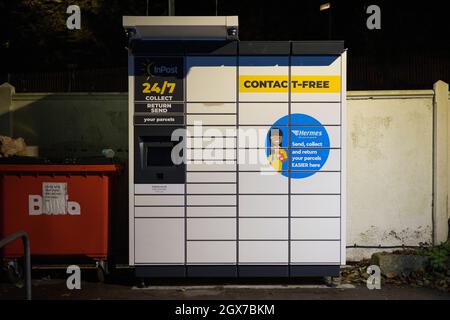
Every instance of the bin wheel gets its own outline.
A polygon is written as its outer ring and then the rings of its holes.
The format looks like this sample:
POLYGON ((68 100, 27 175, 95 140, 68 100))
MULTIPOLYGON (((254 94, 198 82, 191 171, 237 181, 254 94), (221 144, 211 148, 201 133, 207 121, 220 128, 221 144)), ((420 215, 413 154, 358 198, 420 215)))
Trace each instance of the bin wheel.
POLYGON ((11 261, 7 263, 5 267, 8 279, 10 283, 18 287, 22 287, 23 286, 24 278, 24 274, 22 266, 16 261, 11 261))
POLYGON ((99 266, 96 268, 97 272, 97 278, 100 283, 104 283, 106 278, 106 273, 104 269, 101 267, 99 266))
POLYGON ((108 273, 108 266, 107 262, 103 260, 100 260, 96 262, 96 264, 97 278, 99 282, 104 283, 106 279, 106 277, 108 273))

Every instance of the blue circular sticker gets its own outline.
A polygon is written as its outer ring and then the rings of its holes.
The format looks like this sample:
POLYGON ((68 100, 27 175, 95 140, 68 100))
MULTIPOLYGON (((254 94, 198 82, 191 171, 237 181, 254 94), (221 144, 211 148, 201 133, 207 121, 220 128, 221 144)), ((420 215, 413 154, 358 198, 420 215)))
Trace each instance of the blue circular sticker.
POLYGON ((291 114, 291 125, 289 128, 289 116, 285 116, 276 121, 269 130, 266 139, 266 155, 270 164, 273 168, 284 176, 288 177, 290 172, 291 178, 295 179, 308 177, 320 170, 328 159, 330 143, 328 134, 324 126, 313 117, 303 114, 291 114))

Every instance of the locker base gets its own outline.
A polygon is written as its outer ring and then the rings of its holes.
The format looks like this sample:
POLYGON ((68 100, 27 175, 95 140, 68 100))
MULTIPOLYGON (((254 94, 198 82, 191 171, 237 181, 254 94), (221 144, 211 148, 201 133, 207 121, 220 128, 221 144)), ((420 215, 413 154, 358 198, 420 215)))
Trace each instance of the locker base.
POLYGON ((180 265, 176 266, 172 265, 159 265, 157 266, 135 266, 135 275, 139 278, 202 278, 209 277, 213 278, 262 277, 321 277, 330 276, 337 277, 340 273, 340 265, 293 265, 289 266, 271 265, 242 265, 238 266, 226 265, 188 266, 180 265))

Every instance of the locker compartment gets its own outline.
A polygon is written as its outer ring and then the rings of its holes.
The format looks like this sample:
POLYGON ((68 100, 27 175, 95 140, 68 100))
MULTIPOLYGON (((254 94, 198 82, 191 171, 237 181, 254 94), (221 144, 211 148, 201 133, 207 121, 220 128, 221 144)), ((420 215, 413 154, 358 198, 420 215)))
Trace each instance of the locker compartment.
POLYGON ((184 219, 171 218, 173 219, 139 219, 135 220, 135 263, 184 263, 185 257, 185 250, 184 219))
POLYGON ((236 213, 237 209, 236 207, 220 207, 214 206, 216 207, 187 207, 187 216, 190 217, 236 217, 236 213))
POLYGON ((236 182, 237 174, 234 172, 188 172, 187 175, 187 181, 188 183, 193 182, 236 182))
POLYGON ((307 216, 315 217, 324 216, 333 216, 340 217, 340 195, 291 195, 291 216, 307 216))
MULTIPOLYGON (((340 149, 327 149, 329 150, 327 159, 323 166, 318 170, 318 168, 298 167, 292 167, 291 170, 294 171, 341 171, 341 164, 340 149)), ((326 151, 322 149, 296 149, 290 149, 290 155, 293 163, 305 164, 304 163, 308 164, 307 157, 311 157, 315 158, 319 156, 323 158, 326 151), (294 160, 304 156, 303 161, 296 160, 294 160), (308 154, 304 154, 304 152, 308 152, 308 154)), ((314 160, 312 161, 315 165, 319 162, 314 160)))
MULTIPOLYGON (((341 103, 311 103, 305 102, 303 103, 291 103, 291 113, 293 114, 298 113, 302 114, 306 114, 314 118, 318 121, 323 125, 341 125, 341 103)), ((291 125, 307 125, 312 123, 299 123, 291 122, 291 125)))
POLYGON ((134 197, 136 206, 161 206, 168 205, 179 206, 183 206, 184 204, 184 195, 177 196, 167 195, 148 195, 144 196, 136 196, 134 197))
POLYGON ((187 71, 186 76, 186 100, 189 102, 229 102, 236 101, 236 85, 237 61, 236 57, 228 57, 218 56, 214 57, 208 56, 192 56, 186 58, 186 67, 187 71))
MULTIPOLYGON (((324 126, 329 138, 329 147, 332 148, 340 148, 341 146, 341 127, 339 126, 324 126)), ((295 133, 298 131, 302 130, 306 130, 311 131, 317 128, 318 127, 310 126, 304 126, 292 125, 291 128, 291 147, 296 148, 300 146, 294 144, 298 138, 295 138, 295 133)))
POLYGON ((340 241, 291 241, 291 263, 308 264, 312 264, 316 263, 321 264, 340 264, 340 241))
POLYGON ((205 103, 187 103, 186 106, 186 113, 190 114, 191 113, 213 114, 216 113, 226 113, 235 114, 236 112, 236 103, 228 103, 212 102, 209 102, 205 103))
POLYGON ((296 240, 340 240, 340 218, 291 218, 291 239, 296 240))
POLYGON ((291 179, 291 193, 318 194, 340 194, 340 172, 321 172, 319 171, 308 177, 299 179, 291 179))
POLYGON ((190 160, 192 161, 187 162, 186 167, 188 172, 204 171, 208 172, 221 171, 232 171, 234 175, 235 173, 237 167, 236 162, 236 160, 228 160, 224 162, 226 163, 221 164, 211 163, 211 161, 194 161, 190 160))
MULTIPOLYGON (((238 136, 238 148, 267 148, 266 140, 269 130, 272 126, 240 126, 237 132, 238 136)), ((286 126, 276 126, 282 129, 283 136, 287 138, 289 134, 288 127, 286 126)), ((288 139, 284 139, 282 146, 288 148, 288 139)))
POLYGON ((191 115, 186 115, 186 121, 187 125, 200 125, 200 124, 204 126, 211 125, 223 125, 221 126, 227 125, 231 125, 235 126, 237 122, 236 121, 236 115, 222 115, 224 114, 218 115, 201 115, 189 114, 191 115))
POLYGON ((237 152, 236 149, 186 149, 186 157, 187 161, 204 160, 213 160, 220 163, 226 160, 236 160, 236 156, 237 152))
POLYGON ((187 241, 187 263, 197 264, 224 263, 222 264, 232 263, 236 263, 236 241, 187 241))
POLYGON ((221 137, 205 137, 193 138, 191 137, 187 138, 186 143, 186 147, 189 148, 208 148, 212 149, 217 148, 236 148, 236 138, 234 137, 225 137, 219 136, 221 137))
POLYGON ((141 218, 156 217, 184 217, 184 207, 135 207, 135 217, 141 218))
POLYGON ((272 102, 281 101, 288 102, 288 87, 276 91, 268 92, 268 88, 261 90, 267 92, 255 92, 254 88, 251 92, 246 91, 246 81, 256 81, 266 79, 288 82, 289 66, 289 58, 286 56, 241 56, 239 59, 239 101, 250 101, 248 102, 259 101, 272 102))
POLYGON ((137 194, 184 194, 184 184, 135 184, 134 187, 134 193, 137 194))
POLYGON ((288 195, 239 195, 239 216, 283 216, 288 217, 288 195))
POLYGON ((187 240, 233 240, 237 238, 236 233, 236 218, 187 218, 187 240))
POLYGON ((212 127, 208 126, 188 125, 186 128, 186 136, 189 137, 236 137, 237 133, 236 127, 230 126, 214 126, 212 127))
POLYGON ((263 193, 272 194, 288 194, 288 178, 285 177, 278 173, 274 172, 261 173, 257 172, 239 172, 239 193, 258 194, 258 193, 265 194, 263 193))
POLYGON ((341 76, 341 58, 337 56, 323 56, 319 58, 316 56, 293 56, 291 59, 291 81, 325 80, 330 82, 327 89, 307 88, 303 88, 299 87, 299 89, 292 88, 291 97, 291 101, 322 101, 337 102, 341 101, 341 94, 340 92, 342 79, 341 76))
POLYGON ((235 206, 236 204, 236 196, 234 195, 210 195, 206 196, 202 195, 188 195, 187 198, 187 205, 191 206, 192 205, 218 206, 235 206))
POLYGON ((288 241, 239 241, 239 263, 242 264, 266 264, 275 263, 288 264, 288 241))
POLYGON ((240 103, 239 108, 239 125, 271 125, 279 119, 289 113, 288 103, 240 103))
POLYGON ((236 194, 236 184, 187 184, 187 194, 236 194))
POLYGON ((246 240, 288 240, 288 218, 239 218, 239 239, 246 240))
POLYGON ((266 151, 267 149, 238 149, 238 153, 239 169, 243 171, 271 171, 275 172, 273 168, 269 163, 266 151))

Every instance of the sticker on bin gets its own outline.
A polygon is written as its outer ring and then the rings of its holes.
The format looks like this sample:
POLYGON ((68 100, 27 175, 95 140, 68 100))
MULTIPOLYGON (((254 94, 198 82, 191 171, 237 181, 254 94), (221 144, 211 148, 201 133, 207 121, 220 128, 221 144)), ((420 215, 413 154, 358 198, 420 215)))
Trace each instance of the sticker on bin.
POLYGON ((67 183, 52 183, 44 182, 42 185, 42 195, 29 195, 29 215, 63 215, 67 214, 72 215, 81 215, 81 208, 79 203, 74 201, 68 201, 67 183))

